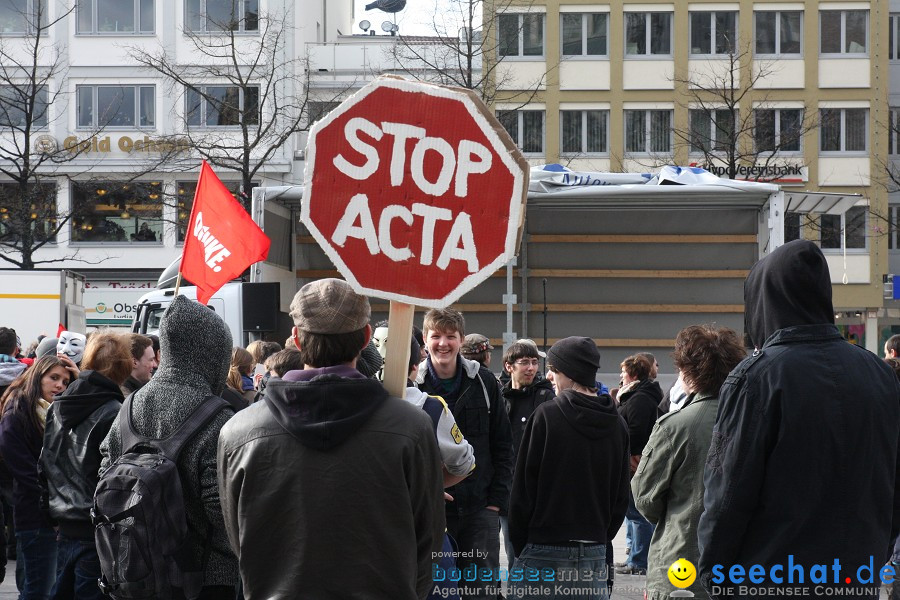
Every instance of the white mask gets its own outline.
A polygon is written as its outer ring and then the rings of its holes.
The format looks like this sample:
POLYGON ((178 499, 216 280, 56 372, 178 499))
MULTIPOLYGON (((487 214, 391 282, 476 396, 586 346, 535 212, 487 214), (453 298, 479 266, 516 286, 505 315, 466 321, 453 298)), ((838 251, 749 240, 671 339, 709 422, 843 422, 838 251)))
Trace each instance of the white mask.
POLYGON ((372 336, 372 340, 383 359, 386 357, 386 348, 388 333, 388 327, 377 327, 372 336))
POLYGON ((65 355, 77 364, 81 362, 84 352, 86 341, 86 336, 79 333, 68 331, 63 331, 60 335, 57 345, 57 353, 65 355))

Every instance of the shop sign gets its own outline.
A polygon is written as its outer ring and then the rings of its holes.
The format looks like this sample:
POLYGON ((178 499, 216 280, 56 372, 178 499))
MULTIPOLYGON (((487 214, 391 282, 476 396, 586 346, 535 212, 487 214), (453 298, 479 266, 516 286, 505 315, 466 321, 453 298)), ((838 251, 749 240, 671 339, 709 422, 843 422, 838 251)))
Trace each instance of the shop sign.
POLYGON ((94 136, 84 139, 80 139, 76 136, 66 137, 63 142, 63 148, 72 152, 91 153, 107 153, 112 152, 114 148, 125 153, 141 152, 152 153, 162 153, 186 151, 191 147, 188 140, 181 138, 157 140, 145 135, 141 138, 135 138, 125 135, 118 137, 114 142, 111 136, 101 137, 94 136))
POLYGON ((134 288, 102 288, 86 286, 83 299, 87 327, 130 327, 137 310, 138 299, 149 290, 134 288))

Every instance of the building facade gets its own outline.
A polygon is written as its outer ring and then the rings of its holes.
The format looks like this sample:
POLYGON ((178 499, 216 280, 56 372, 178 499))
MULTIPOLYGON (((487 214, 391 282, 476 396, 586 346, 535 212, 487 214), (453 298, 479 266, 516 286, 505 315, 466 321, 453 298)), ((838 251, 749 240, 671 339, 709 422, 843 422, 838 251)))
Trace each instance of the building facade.
POLYGON ((887 315, 882 277, 889 272, 889 226, 887 177, 889 105, 889 45, 897 45, 896 23, 887 2, 766 1, 708 2, 539 0, 535 2, 493 3, 498 12, 491 20, 499 57, 497 113, 532 163, 560 162, 574 169, 643 172, 662 164, 695 165, 738 178, 777 182, 787 189, 861 196, 844 214, 824 214, 828 200, 811 209, 801 206, 785 215, 787 241, 802 236, 820 243, 831 267, 837 322, 849 339, 876 350, 898 320, 887 315))
MULTIPOLYGON (((88 276, 85 301, 89 326, 124 326, 130 321, 132 305, 144 290, 153 287, 160 272, 181 253, 201 158, 200 143, 210 155, 233 158, 236 167, 243 150, 240 124, 245 123, 261 143, 248 154, 252 166, 259 164, 250 185, 281 185, 303 181, 302 134, 293 132, 280 142, 259 132, 264 126, 290 127, 291 113, 272 118, 274 99, 305 99, 306 62, 302 58, 307 44, 331 40, 354 21, 353 1, 223 0, 44 0, 10 1, 0 2, 0 204, 0 235, 9 240, 20 234, 15 225, 21 194, 15 180, 27 158, 37 156, 39 164, 28 185, 42 187, 41 202, 32 202, 30 231, 37 241, 50 240, 33 254, 36 267, 73 269, 88 276), (148 66, 148 57, 159 57, 173 67, 174 78, 148 66), (32 87, 36 110, 23 108, 31 72, 41 79, 32 87), (22 151, 24 139, 31 139, 31 149, 22 151), (235 73, 240 73, 244 83, 237 85, 235 73), (254 53, 262 46, 269 54, 254 53)), ((242 185, 239 171, 214 167, 219 177, 239 197, 242 185)), ((17 259, 7 246, 0 252, 17 259)), ((294 103, 298 111, 306 110, 302 101, 294 103)))

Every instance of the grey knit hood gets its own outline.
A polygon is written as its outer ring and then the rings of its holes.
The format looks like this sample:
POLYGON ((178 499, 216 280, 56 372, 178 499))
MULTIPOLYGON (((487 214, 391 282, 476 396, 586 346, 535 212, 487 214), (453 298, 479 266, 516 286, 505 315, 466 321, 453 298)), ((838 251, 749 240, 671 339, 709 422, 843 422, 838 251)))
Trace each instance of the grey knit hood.
POLYGON ((222 319, 213 310, 183 296, 177 296, 163 314, 160 329, 161 362, 157 371, 146 387, 156 382, 166 381, 196 388, 206 394, 220 394, 224 388, 231 360, 232 338, 228 328, 222 319))
MULTIPOLYGON (((170 436, 209 395, 220 393, 224 388, 232 350, 232 338, 223 320, 207 307, 179 295, 175 298, 165 312, 160 325, 161 364, 151 380, 133 395, 132 421, 138 434, 157 439, 170 436)), ((184 493, 185 510, 189 529, 203 537, 209 530, 211 551, 207 557, 203 547, 194 547, 195 558, 206 561, 204 585, 235 585, 239 580, 237 560, 227 540, 218 496, 216 474, 216 449, 219 431, 235 412, 230 408, 225 408, 187 443, 178 459, 184 493)), ((101 474, 123 451, 121 441, 120 413, 101 446, 102 455, 101 474)))

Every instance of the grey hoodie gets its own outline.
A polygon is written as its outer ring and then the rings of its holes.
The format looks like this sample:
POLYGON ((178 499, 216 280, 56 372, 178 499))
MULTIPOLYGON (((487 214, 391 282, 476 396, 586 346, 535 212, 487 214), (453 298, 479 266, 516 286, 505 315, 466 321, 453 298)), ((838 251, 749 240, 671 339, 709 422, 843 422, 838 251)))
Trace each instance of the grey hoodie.
POLYGON ((17 361, 15 362, 0 362, 0 388, 4 388, 10 385, 27 367, 24 363, 17 361))
MULTIPOLYGON (((207 396, 222 393, 230 363, 232 340, 228 328, 215 312, 196 302, 178 295, 164 313, 160 328, 160 342, 162 358, 158 371, 148 383, 134 394, 132 404, 134 426, 139 434, 155 438, 163 438, 173 432, 207 396)), ((189 529, 203 540, 210 530, 210 552, 205 572, 204 585, 235 585, 239 581, 237 560, 230 548, 225 531, 217 484, 216 451, 219 430, 235 414, 231 408, 224 408, 212 422, 186 445, 179 458, 178 463, 184 486, 185 504, 189 529)), ((120 413, 100 448, 103 458, 100 470, 101 475, 122 452, 121 444, 120 413)), ((202 558, 204 547, 197 547, 198 558, 202 558)))

